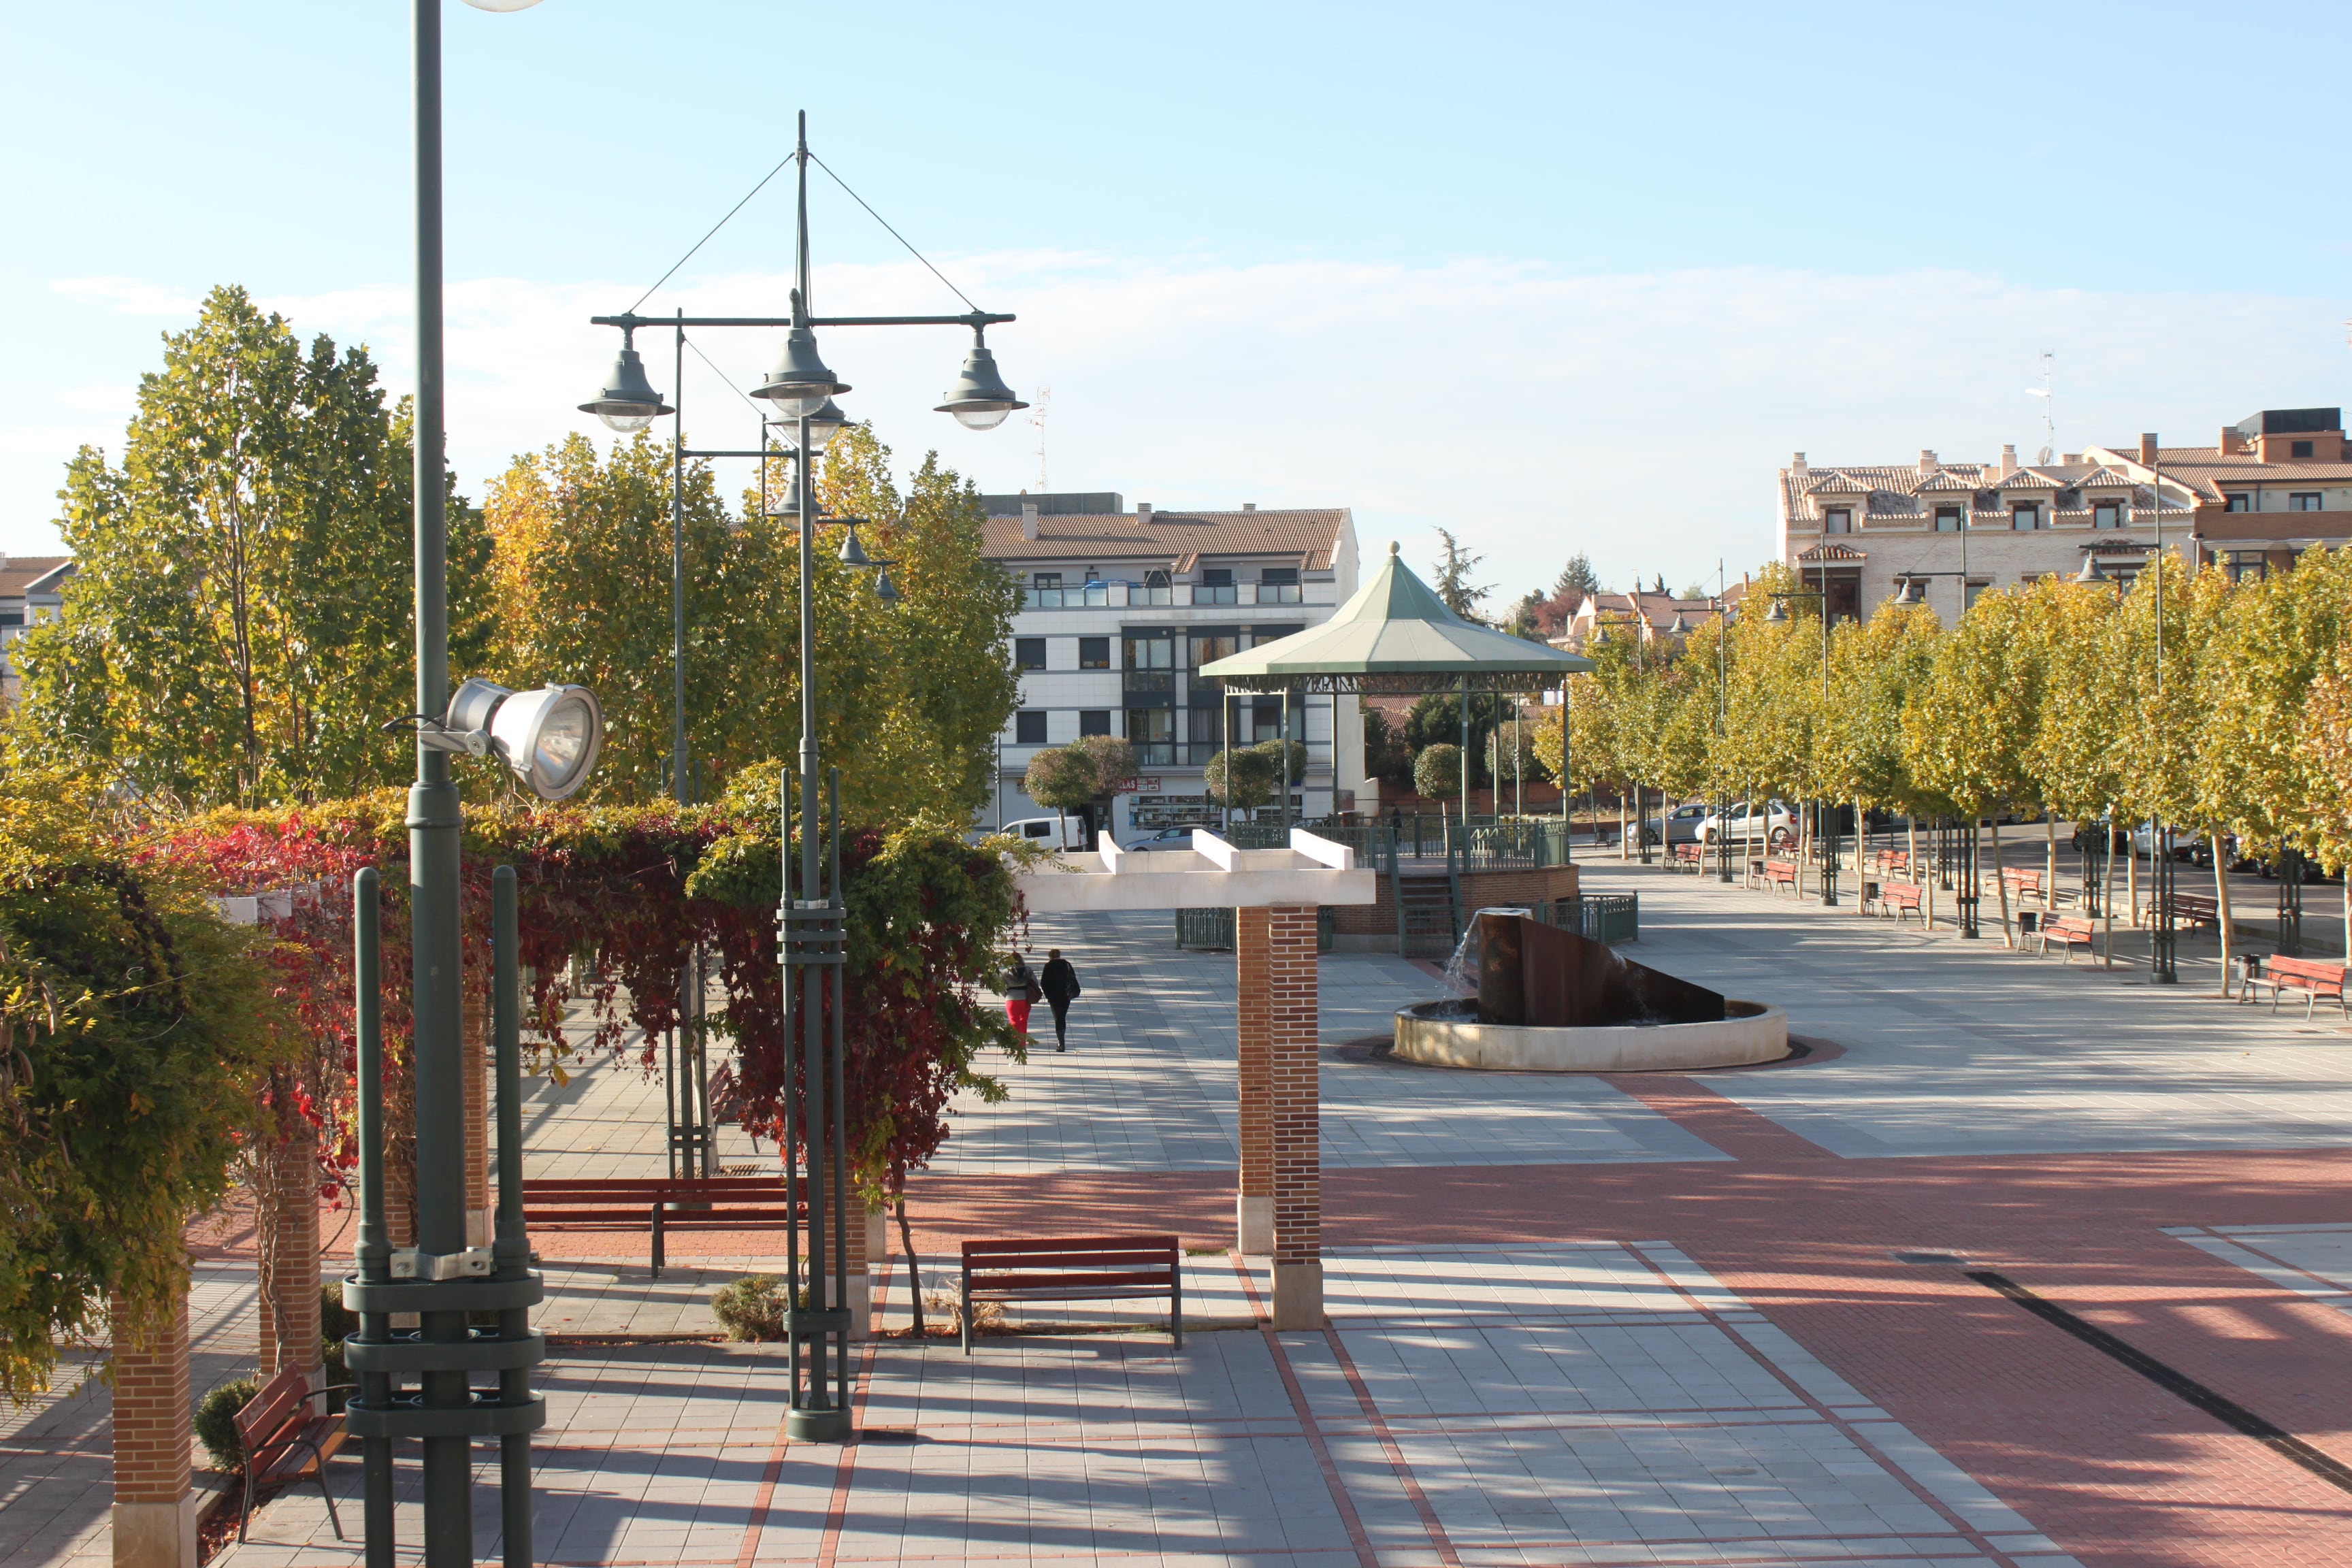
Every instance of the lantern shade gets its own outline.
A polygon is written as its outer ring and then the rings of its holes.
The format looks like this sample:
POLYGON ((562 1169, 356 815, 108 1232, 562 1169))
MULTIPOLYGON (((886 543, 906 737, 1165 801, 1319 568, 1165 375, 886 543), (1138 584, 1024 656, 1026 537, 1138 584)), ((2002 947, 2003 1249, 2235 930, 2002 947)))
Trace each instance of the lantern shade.
POLYGON ((656 417, 675 413, 651 384, 640 355, 633 347, 624 346, 597 396, 579 405, 582 411, 595 414, 609 427, 623 434, 643 429, 656 417))
POLYGON ((983 342, 976 341, 957 380, 935 411, 950 414, 969 429, 985 430, 1000 425, 1010 412, 1029 406, 1003 381, 990 349, 983 342))
POLYGON ((766 382, 753 390, 752 395, 771 401, 783 416, 794 419, 819 415, 832 397, 850 390, 822 362, 813 330, 796 326, 788 331, 784 347, 766 382))

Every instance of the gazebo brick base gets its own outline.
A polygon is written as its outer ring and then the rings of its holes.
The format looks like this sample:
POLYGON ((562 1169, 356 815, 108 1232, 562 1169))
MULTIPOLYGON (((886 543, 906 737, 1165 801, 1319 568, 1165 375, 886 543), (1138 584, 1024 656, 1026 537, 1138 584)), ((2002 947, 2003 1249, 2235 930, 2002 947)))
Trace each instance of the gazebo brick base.
POLYGON ((1277 1329, 1321 1328, 1324 1319, 1319 1235, 1319 1037, 1317 910, 1310 906, 1280 906, 1236 910, 1240 1173, 1237 1209, 1239 1251, 1249 1256, 1272 1256, 1273 1322, 1277 1329))

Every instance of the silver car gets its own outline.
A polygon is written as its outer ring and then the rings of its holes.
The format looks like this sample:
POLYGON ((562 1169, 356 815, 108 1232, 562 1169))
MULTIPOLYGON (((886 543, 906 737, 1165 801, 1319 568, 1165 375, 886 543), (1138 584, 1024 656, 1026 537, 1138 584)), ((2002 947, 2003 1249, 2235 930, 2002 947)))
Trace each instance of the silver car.
POLYGON ((1694 842, 1700 838, 1700 824, 1710 815, 1708 807, 1700 803, 1680 806, 1647 821, 1643 828, 1643 841, 1650 845, 1694 842))

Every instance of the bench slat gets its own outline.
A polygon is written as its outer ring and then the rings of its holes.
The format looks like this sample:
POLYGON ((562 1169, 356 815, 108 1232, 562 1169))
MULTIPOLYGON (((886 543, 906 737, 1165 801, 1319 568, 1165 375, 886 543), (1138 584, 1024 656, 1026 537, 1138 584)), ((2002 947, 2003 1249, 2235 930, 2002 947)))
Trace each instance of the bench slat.
POLYGON ((1082 1272, 1029 1272, 1015 1274, 974 1272, 971 1277, 973 1288, 993 1290, 1067 1289, 1138 1285, 1155 1285, 1164 1289, 1174 1281, 1173 1272, 1164 1268, 1158 1270, 1082 1272))
POLYGON ((968 1268, 994 1271, 1075 1266, 1093 1266, 1105 1267, 1127 1264, 1154 1264, 1165 1268, 1173 1261, 1173 1248, 1148 1248, 1125 1250, 1045 1251, 1020 1254, 1002 1253, 969 1258, 968 1268))

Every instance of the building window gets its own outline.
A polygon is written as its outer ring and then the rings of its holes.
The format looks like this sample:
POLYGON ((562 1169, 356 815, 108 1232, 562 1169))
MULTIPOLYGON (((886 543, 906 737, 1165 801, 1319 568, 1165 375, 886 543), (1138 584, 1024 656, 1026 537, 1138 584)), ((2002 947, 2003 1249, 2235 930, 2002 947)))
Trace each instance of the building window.
POLYGON ((2014 506, 2012 512, 2012 530, 2019 531, 2030 531, 2039 530, 2042 525, 2040 503, 2020 503, 2014 506))
POLYGON ((1015 743, 1024 745, 1042 745, 1047 743, 1047 716, 1045 710, 1020 710, 1015 715, 1015 743))
POLYGON ((2288 510, 2292 512, 2315 512, 2323 510, 2323 492, 2294 492, 2288 496, 2288 510))
POLYGON ((22 627, 25 624, 25 614, 18 610, 0 611, 0 627, 22 627))
POLYGON ((2290 443, 2290 457, 2295 458, 2309 458, 2315 455, 2315 443, 2310 440, 2296 440, 2290 443))
POLYGON ((1174 667, 1174 640, 1171 633, 1129 635, 1125 639, 1125 667, 1129 671, 1171 670, 1174 667))
POLYGON ((2267 563, 2264 553, 2259 551, 2227 552, 2222 557, 2222 568, 2229 580, 2233 583, 2261 580, 2266 574, 2267 563))
POLYGON ((1847 508, 1830 508, 1824 510, 1822 531, 1826 533, 1843 534, 1852 532, 1852 510, 1847 508))
POLYGON ((1109 639, 1107 636, 1078 638, 1078 668, 1083 670, 1106 670, 1110 668, 1109 639))
POLYGON ((2093 525, 2095 529, 2118 529, 2124 526, 2124 505, 2119 501, 2104 500, 2095 502, 2093 507, 2093 525))
POLYGON ((1231 568, 1204 568, 1201 574, 1201 582, 1194 593, 1195 604, 1231 605, 1237 603, 1237 595, 1231 568))
POLYGON ((1032 574, 1027 597, 1028 608, 1061 607, 1064 602, 1061 574, 1057 572, 1039 572, 1032 574))
POLYGON ((1094 736, 1108 736, 1111 732, 1109 710, 1081 710, 1079 714, 1079 733, 1080 737, 1094 736))
POLYGON ((1136 750, 1139 762, 1145 764, 1170 765, 1174 762, 1174 714, 1169 710, 1148 709, 1127 710, 1127 738, 1136 750))
POLYGON ((2226 510, 2232 513, 2251 511, 2254 510, 2252 494, 2248 492, 2229 492, 2226 498, 2226 510))
POLYGON ((1959 532, 1963 525, 1963 514, 1961 507, 1956 506, 1940 506, 1935 509, 1933 529, 1938 532, 1959 532))
POLYGON ((1282 738, 1282 704, 1278 699, 1260 699, 1248 710, 1252 743, 1282 738))
POLYGON ((1190 667, 1195 671, 1202 666, 1230 657, 1240 649, 1236 631, 1225 628, 1194 628, 1190 634, 1190 667))
POLYGON ((1169 571, 1156 569, 1146 572, 1143 584, 1130 593, 1129 603, 1156 605, 1168 605, 1172 604, 1172 589, 1169 571))
POLYGON ((1041 671, 1046 668, 1046 649, 1045 637, 1021 637, 1015 639, 1015 664, 1017 668, 1026 671, 1041 671))
POLYGON ((1989 590, 1991 585, 1989 580, 1971 580, 1965 584, 1964 602, 1963 610, 1973 606, 1982 594, 1989 590))
POLYGON ((1268 567, 1262 569, 1258 598, 1261 604, 1270 603, 1297 604, 1302 602, 1298 568, 1268 567))

